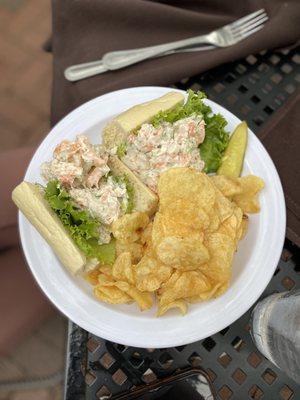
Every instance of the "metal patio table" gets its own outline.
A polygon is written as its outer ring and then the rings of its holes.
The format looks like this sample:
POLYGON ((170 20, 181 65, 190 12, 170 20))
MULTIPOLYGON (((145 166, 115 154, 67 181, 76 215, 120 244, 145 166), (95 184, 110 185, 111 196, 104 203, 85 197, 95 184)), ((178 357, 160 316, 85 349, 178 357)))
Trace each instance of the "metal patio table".
MULTIPOLYGON (((105 400, 129 391, 143 384, 149 384, 188 367, 201 367, 205 369, 215 389, 215 397, 223 400, 234 399, 280 399, 285 400, 300 399, 300 387, 261 355, 253 344, 249 332, 249 323, 252 308, 238 320, 218 333, 205 339, 188 345, 165 349, 145 349, 129 347, 107 341, 93 335, 71 322, 69 323, 67 357, 65 400, 105 400)), ((182 89, 204 90, 209 98, 222 105, 242 119, 246 119, 251 129, 260 137, 260 129, 275 112, 280 112, 280 108, 298 87, 300 80, 299 67, 300 59, 299 48, 276 51, 263 51, 257 55, 249 55, 247 58, 223 65, 200 75, 184 79, 173 86, 182 89)), ((284 249, 276 271, 262 298, 270 294, 300 287, 300 256, 298 247, 286 239, 284 249)), ((159 398, 159 392, 156 393, 145 398, 159 398)), ((185 395, 180 398, 189 400, 189 396, 185 395)))

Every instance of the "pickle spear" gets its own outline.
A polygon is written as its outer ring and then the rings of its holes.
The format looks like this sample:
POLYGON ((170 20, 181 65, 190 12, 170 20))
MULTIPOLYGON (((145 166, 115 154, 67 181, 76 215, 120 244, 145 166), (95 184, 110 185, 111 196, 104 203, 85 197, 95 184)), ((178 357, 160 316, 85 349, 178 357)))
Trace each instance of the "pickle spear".
POLYGON ((246 151, 248 136, 248 128, 247 123, 244 121, 237 126, 232 134, 228 145, 221 160, 221 164, 217 172, 218 175, 223 175, 231 177, 239 177, 242 171, 245 152, 246 151))

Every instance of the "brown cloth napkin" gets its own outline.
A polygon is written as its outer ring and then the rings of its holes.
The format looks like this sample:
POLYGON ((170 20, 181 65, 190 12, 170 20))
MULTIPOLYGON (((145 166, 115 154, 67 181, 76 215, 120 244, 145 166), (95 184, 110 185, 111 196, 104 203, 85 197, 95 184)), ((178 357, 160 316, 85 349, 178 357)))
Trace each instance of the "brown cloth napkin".
POLYGON ((259 136, 272 158, 276 166, 281 179, 285 196, 287 211, 287 226, 286 235, 291 241, 300 246, 300 187, 299 183, 300 159, 300 138, 299 134, 300 118, 299 110, 300 102, 300 88, 287 102, 282 108, 277 111, 274 116, 260 132, 259 136))
POLYGON ((247 0, 239 1, 217 0, 167 0, 161 1, 135 0, 53 0, 53 34, 54 76, 52 110, 52 123, 55 123, 70 111, 82 103, 103 93, 122 88, 145 85, 169 85, 185 77, 192 76, 216 66, 268 48, 281 47, 295 43, 300 35, 300 0, 247 0), (71 65, 99 59, 108 51, 143 47, 191 37, 209 32, 261 8, 265 8, 269 16, 270 20, 262 30, 238 44, 228 48, 195 53, 178 54, 146 61, 119 71, 113 71, 74 83, 66 82, 63 73, 64 69, 71 65))

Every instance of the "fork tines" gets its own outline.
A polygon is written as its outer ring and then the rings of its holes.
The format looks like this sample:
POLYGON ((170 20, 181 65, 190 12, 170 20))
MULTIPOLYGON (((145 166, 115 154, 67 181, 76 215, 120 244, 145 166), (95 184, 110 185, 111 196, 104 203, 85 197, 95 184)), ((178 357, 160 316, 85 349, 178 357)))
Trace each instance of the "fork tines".
POLYGON ((264 22, 268 21, 268 16, 264 8, 254 12, 226 26, 230 27, 232 33, 234 37, 239 38, 245 38, 249 36, 258 31, 264 27, 264 22))

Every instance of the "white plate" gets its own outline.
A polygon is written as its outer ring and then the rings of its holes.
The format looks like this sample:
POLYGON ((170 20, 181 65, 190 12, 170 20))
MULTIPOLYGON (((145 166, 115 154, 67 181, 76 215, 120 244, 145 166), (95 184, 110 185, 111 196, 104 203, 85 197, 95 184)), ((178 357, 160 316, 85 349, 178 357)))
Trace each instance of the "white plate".
MULTIPOLYGON (((93 295, 91 287, 82 278, 72 276, 62 266, 48 245, 21 213, 18 217, 22 244, 27 261, 35 278, 44 292, 60 311, 83 328, 103 338, 127 345, 151 348, 159 348, 183 345, 209 336, 229 325, 245 313, 258 298, 270 281, 279 260, 285 235, 285 203, 281 184, 275 168, 268 154, 253 132, 249 131, 249 139, 243 174, 255 174, 263 178, 266 186, 260 195, 261 211, 258 215, 250 215, 249 230, 245 239, 240 243, 234 259, 231 283, 227 292, 219 298, 201 303, 190 305, 187 315, 183 317, 175 310, 170 311, 164 317, 155 318, 156 306, 147 312, 140 312, 136 304, 130 305, 112 306, 96 300, 93 295)), ((41 144, 32 159, 24 179, 31 182, 42 182, 40 176, 40 165, 45 161, 50 160, 55 146, 64 139, 74 140, 76 134, 85 134, 95 143, 99 142, 103 126, 115 115, 136 104, 156 98, 173 89, 160 87, 140 87, 116 91, 91 100, 73 111, 54 127, 41 144)), ((240 120, 228 111, 214 102, 207 100, 213 111, 221 113, 228 122, 228 130, 232 131, 240 120)))

